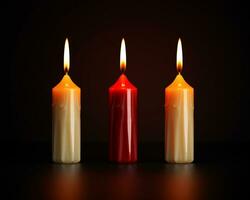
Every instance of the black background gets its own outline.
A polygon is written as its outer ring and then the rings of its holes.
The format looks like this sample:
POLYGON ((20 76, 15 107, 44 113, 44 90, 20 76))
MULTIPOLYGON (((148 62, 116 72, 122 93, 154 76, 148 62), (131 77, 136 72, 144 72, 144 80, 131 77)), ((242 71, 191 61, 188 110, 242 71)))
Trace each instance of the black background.
POLYGON ((65 37, 69 38, 71 61, 70 76, 82 90, 82 141, 89 142, 108 142, 108 108, 107 103, 108 89, 116 80, 120 74, 119 67, 120 42, 123 36, 126 40, 127 54, 127 74, 131 82, 135 84, 139 91, 139 142, 158 142, 164 140, 164 88, 172 82, 176 75, 175 65, 177 40, 181 36, 183 45, 184 63, 183 75, 187 82, 195 88, 195 141, 198 143, 248 141, 250 136, 241 130, 244 125, 241 111, 248 109, 247 97, 242 98, 241 93, 246 88, 246 80, 241 75, 248 73, 248 39, 249 33, 247 29, 248 15, 245 11, 243 2, 236 4, 229 1, 185 2, 176 1, 152 2, 114 2, 81 1, 77 2, 59 1, 23 1, 10 4, 7 14, 5 31, 7 34, 4 39, 7 43, 6 51, 8 55, 3 66, 9 70, 8 91, 10 98, 8 109, 10 116, 11 134, 2 134, 1 139, 22 142, 51 142, 51 89, 59 82, 63 75, 63 52, 65 37))
POLYGON ((171 199, 172 192, 177 194, 184 188, 192 195, 202 193, 203 198, 213 199, 232 196, 233 192, 239 197, 246 185, 239 184, 247 174, 249 156, 247 152, 250 139, 248 128, 249 97, 248 92, 249 58, 249 8, 244 1, 219 1, 152 1, 148 2, 130 1, 53 1, 38 1, 10 1, 7 6, 2 6, 1 45, 2 50, 1 69, 1 99, 7 102, 2 105, 1 115, 3 115, 0 140, 1 162, 1 179, 6 187, 5 191, 9 197, 15 196, 36 199, 38 194, 47 199, 47 195, 60 195, 63 190, 61 183, 67 188, 65 192, 85 195, 88 199, 105 197, 118 200, 122 195, 125 199, 146 199, 171 199), (164 164, 164 88, 172 82, 176 75, 176 47, 179 36, 182 38, 184 61, 183 75, 186 81, 195 88, 195 164, 188 166, 187 171, 191 173, 191 179, 185 179, 181 172, 185 172, 186 165, 182 166, 164 164), (51 164, 51 89, 59 82, 63 75, 63 49, 66 36, 69 38, 71 61, 70 76, 82 90, 82 164, 73 166, 76 177, 67 177, 72 168, 51 164), (138 87, 139 95, 139 163, 135 165, 114 165, 107 162, 108 122, 108 89, 120 75, 119 64, 120 45, 122 37, 126 39, 127 57, 127 75, 131 82, 138 87), (175 175, 174 170, 180 170, 176 180, 175 175))

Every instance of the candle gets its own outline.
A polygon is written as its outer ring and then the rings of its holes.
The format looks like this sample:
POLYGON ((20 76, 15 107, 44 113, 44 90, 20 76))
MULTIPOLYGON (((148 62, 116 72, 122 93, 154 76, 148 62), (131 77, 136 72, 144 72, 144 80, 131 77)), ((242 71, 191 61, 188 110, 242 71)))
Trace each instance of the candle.
POLYGON ((53 120, 52 124, 53 142, 53 161, 60 163, 75 163, 80 162, 80 94, 81 92, 79 87, 73 82, 68 74, 69 69, 70 65, 69 58, 69 48, 68 41, 67 38, 65 42, 64 55, 64 68, 65 74, 61 81, 52 89, 52 110, 53 120))
POLYGON ((185 81, 181 74, 182 68, 182 51, 181 40, 179 39, 177 47, 177 68, 178 74, 175 79, 165 90, 165 161, 172 163, 189 163, 193 161, 194 147, 194 130, 193 126, 194 122, 194 91, 192 87, 185 81))
POLYGON ((126 57, 125 42, 123 38, 121 45, 120 60, 120 68, 122 73, 118 80, 109 89, 109 116, 110 124, 109 147, 109 157, 110 161, 121 163, 128 163, 137 161, 137 89, 128 79, 125 74, 126 64, 126 57))

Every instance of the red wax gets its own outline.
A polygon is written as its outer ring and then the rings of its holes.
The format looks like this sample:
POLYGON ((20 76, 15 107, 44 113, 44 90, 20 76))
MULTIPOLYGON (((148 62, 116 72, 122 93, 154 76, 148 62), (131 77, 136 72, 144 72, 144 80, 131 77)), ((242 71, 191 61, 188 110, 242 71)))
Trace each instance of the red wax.
POLYGON ((119 78, 116 83, 109 88, 109 116, 110 124, 109 147, 109 159, 116 162, 123 163, 137 162, 137 137, 138 133, 137 128, 137 88, 133 84, 129 82, 126 76, 123 73, 119 78))

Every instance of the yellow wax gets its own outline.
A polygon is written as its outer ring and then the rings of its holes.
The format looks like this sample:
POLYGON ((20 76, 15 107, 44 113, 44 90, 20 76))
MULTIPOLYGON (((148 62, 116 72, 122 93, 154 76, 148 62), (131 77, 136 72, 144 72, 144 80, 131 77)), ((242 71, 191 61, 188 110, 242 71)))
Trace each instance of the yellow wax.
POLYGON ((165 90, 165 161, 172 163, 191 163, 194 159, 194 91, 192 87, 188 84, 185 81, 181 74, 178 74, 175 79, 165 90))
POLYGON ((53 120, 52 124, 53 142, 53 161, 60 163, 75 163, 80 162, 80 107, 81 109, 80 102, 80 95, 81 91, 79 87, 75 84, 74 84, 69 75, 66 74, 60 82, 52 90, 52 111, 53 117, 52 115, 53 120))

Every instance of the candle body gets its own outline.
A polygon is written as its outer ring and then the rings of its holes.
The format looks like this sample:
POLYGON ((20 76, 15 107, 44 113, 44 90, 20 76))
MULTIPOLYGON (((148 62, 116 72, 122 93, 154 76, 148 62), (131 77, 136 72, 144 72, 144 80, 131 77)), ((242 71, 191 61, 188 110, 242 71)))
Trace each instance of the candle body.
POLYGON ((109 147, 109 157, 110 161, 113 161, 123 163, 128 163, 137 161, 137 137, 138 133, 137 120, 137 88, 130 83, 127 78, 123 73, 118 80, 114 85, 109 88, 109 118, 110 124, 109 147))
POLYGON ((192 87, 188 85, 179 73, 176 78, 172 84, 165 89, 165 161, 172 163, 189 163, 193 161, 194 157, 194 123, 193 119, 194 111, 194 91, 192 87))
POLYGON ((72 81, 68 75, 65 75, 58 85, 53 88, 52 91, 52 131, 53 135, 52 137, 53 161, 60 163, 75 163, 80 162, 80 107, 81 109, 80 102, 80 92, 81 94, 80 88, 75 85, 72 81))

